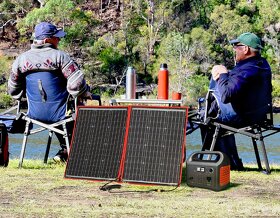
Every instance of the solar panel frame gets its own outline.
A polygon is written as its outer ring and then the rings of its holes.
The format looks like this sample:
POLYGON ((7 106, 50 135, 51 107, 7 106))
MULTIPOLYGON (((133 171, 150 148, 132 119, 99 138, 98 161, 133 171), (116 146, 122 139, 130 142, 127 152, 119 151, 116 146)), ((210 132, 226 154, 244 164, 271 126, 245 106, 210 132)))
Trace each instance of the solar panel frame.
POLYGON ((124 147, 124 151, 125 155, 123 159, 123 165, 121 177, 122 181, 127 182, 151 184, 172 185, 180 185, 182 174, 182 168, 184 153, 186 132, 187 114, 188 110, 187 107, 162 107, 140 106, 132 106, 130 111, 131 115, 129 126, 127 143, 124 147))
POLYGON ((100 180, 118 180, 120 168, 120 165, 123 153, 123 146, 127 131, 127 121, 128 107, 102 107, 79 107, 75 124, 75 127, 72 139, 71 148, 65 172, 65 178, 100 180))

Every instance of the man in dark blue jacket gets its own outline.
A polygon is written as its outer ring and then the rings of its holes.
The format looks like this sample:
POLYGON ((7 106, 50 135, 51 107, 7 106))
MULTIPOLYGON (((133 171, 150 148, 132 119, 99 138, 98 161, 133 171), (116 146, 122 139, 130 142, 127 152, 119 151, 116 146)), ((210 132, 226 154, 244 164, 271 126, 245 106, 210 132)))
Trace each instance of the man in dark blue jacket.
MULTIPOLYGON (((222 65, 215 65, 212 70, 212 87, 218 95, 216 107, 220 104, 226 108, 232 108, 231 117, 221 111, 221 115, 217 119, 227 124, 240 127, 257 123, 261 123, 265 118, 271 107, 272 99, 271 70, 267 61, 260 55, 260 51, 262 48, 260 39, 254 33, 243 33, 236 39, 230 41, 235 52, 235 57, 236 65, 232 70, 228 71, 226 67, 222 65), (223 119, 226 118, 230 117, 230 119, 223 119)), ((238 155, 235 142, 234 135, 224 137, 220 137, 217 142, 217 149, 227 154, 231 161, 231 168, 241 170, 243 165, 238 155)), ((207 137, 213 135, 213 131, 207 131, 207 137)), ((215 106, 212 105, 212 110, 215 110, 215 106)), ((206 148, 210 146, 206 144, 206 148)))

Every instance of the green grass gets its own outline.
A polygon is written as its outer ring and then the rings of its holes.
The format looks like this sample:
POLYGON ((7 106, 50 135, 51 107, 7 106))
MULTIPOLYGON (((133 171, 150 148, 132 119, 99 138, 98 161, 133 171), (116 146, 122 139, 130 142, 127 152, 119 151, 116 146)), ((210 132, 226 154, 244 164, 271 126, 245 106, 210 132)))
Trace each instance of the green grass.
POLYGON ((113 194, 107 191, 102 191, 98 188, 107 182, 97 182, 82 180, 76 180, 64 179, 64 175, 65 165, 58 165, 51 162, 46 165, 43 164, 41 160, 25 160, 23 164, 23 169, 17 169, 18 160, 11 160, 8 168, 0 168, 0 217, 209 217, 256 216, 280 216, 280 195, 279 191, 280 183, 280 166, 273 166, 272 174, 268 176, 256 171, 248 169, 246 172, 231 172, 231 186, 227 190, 216 192, 210 190, 197 188, 191 188, 186 185, 185 176, 180 187, 174 190, 174 187, 166 186, 144 186, 121 183, 121 188, 112 190, 113 194), (165 190, 165 192, 155 191, 150 190, 165 190))

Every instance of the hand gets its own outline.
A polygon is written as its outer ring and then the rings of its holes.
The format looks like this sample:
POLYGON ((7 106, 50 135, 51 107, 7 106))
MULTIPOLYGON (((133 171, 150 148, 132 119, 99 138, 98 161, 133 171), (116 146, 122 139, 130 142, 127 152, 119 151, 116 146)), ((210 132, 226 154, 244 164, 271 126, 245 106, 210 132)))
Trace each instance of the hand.
POLYGON ((227 73, 228 73, 228 71, 226 67, 222 65, 215 65, 212 69, 211 71, 213 80, 215 80, 215 81, 219 79, 220 75, 220 74, 227 73))
POLYGON ((88 99, 92 100, 92 93, 88 91, 84 93, 81 97, 81 98, 85 99, 89 100, 88 99))
POLYGON ((87 99, 88 100, 92 100, 92 96, 91 92, 88 91, 82 94, 83 95, 78 96, 78 105, 84 105, 87 99))

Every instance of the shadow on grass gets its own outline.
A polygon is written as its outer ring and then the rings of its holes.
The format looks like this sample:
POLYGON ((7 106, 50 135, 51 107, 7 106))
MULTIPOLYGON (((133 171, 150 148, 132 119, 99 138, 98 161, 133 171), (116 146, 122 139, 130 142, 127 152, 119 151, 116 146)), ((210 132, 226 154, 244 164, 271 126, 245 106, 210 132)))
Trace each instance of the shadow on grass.
POLYGON ((13 159, 11 160, 10 161, 8 167, 12 168, 25 169, 54 169, 60 167, 64 167, 67 165, 64 163, 57 163, 51 160, 50 162, 49 160, 47 164, 46 164, 41 160, 36 160, 28 159, 24 160, 23 165, 22 163, 22 168, 18 168, 18 164, 19 160, 17 159, 13 159))
MULTIPOLYGON (((264 167, 262 170, 260 170, 256 167, 243 167, 246 168, 242 171, 240 172, 261 172, 265 174, 266 174, 265 171, 264 167)), ((278 173, 280 172, 280 168, 273 168, 272 166, 271 171, 271 173, 276 172, 274 173, 278 173)))

